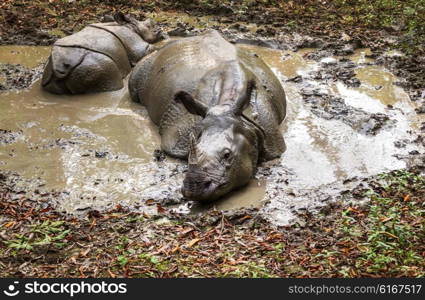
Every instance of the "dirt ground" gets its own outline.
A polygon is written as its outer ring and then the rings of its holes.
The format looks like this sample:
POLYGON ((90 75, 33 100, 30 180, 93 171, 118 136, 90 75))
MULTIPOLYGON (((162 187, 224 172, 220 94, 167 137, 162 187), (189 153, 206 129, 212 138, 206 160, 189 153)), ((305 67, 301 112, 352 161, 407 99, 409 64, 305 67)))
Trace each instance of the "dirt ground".
MULTIPOLYGON (((424 206, 425 197, 424 158, 417 155, 410 169, 369 178, 344 195, 346 202, 332 203, 315 213, 304 211, 299 212, 299 221, 294 225, 278 227, 266 221, 253 209, 229 213, 216 211, 207 212, 201 217, 186 216, 174 213, 157 203, 155 216, 133 212, 119 205, 108 211, 87 210, 81 218, 60 213, 54 209, 56 192, 33 192, 29 198, 24 188, 34 182, 27 182, 17 174, 0 171, 0 277, 7 277, 391 277, 423 277, 425 273, 425 255, 424 206)), ((358 48, 372 48, 375 59, 403 80, 397 83, 407 91, 412 101, 420 103, 417 113, 425 113, 425 57, 419 41, 411 39, 405 28, 394 26, 373 26, 360 22, 344 22, 322 16, 325 8, 330 9, 327 15, 335 15, 344 21, 344 10, 329 4, 308 9, 310 1, 289 1, 292 5, 271 1, 205 1, 201 3, 196 1, 22 1, 5 0, 0 5, 0 17, 1 45, 51 45, 56 39, 79 30, 87 24, 101 20, 115 10, 121 10, 141 18, 145 16, 154 17, 160 12, 168 12, 169 18, 156 19, 169 36, 190 36, 210 27, 219 30, 231 41, 249 43, 279 49, 317 48, 309 57, 315 60, 331 55, 348 55, 358 48), (406 55, 387 55, 388 51, 403 51, 406 55)), ((0 91, 28 88, 41 75, 41 68, 30 69, 19 65, 5 64, 0 67, 7 80, 0 81, 0 91)), ((336 76, 347 85, 356 85, 355 77, 333 70, 316 76, 336 76)), ((0 127, 0 143, 6 143, 17 138, 17 133, 0 127)), ((315 96, 307 91, 303 96, 308 100, 315 96)), ((420 135, 417 143, 425 143, 420 135)), ((425 123, 421 130, 425 133, 425 123)))

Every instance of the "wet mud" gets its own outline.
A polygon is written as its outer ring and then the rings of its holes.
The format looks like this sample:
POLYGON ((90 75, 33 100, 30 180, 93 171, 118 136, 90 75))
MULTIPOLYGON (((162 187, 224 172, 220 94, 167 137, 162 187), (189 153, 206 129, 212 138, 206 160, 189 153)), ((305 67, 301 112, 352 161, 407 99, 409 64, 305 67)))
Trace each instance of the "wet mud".
POLYGON ((307 47, 297 51, 266 48, 244 42, 238 46, 256 53, 269 65, 281 81, 287 94, 288 108, 287 118, 281 126, 288 148, 281 158, 261 165, 256 176, 249 185, 212 204, 201 206, 183 199, 179 191, 186 168, 185 163, 165 156, 159 149, 159 137, 144 108, 131 101, 126 88, 114 92, 80 96, 57 96, 42 91, 38 79, 49 49, 45 47, 8 46, 0 49, 0 67, 23 70, 9 74, 0 92, 0 170, 20 189, 36 198, 48 197, 60 211, 73 214, 90 210, 105 210, 117 205, 126 206, 153 214, 166 207, 178 214, 199 214, 212 209, 237 211, 244 208, 256 208, 266 218, 277 225, 284 225, 294 221, 298 211, 315 209, 337 199, 343 199, 348 192, 367 186, 367 178, 386 171, 424 165, 424 136, 425 120, 419 101, 412 101, 409 93, 398 83, 404 80, 388 70, 379 60, 375 59, 371 50, 362 48, 328 52, 312 47, 314 43, 303 43, 307 47))
POLYGON ((411 101, 408 94, 401 88, 395 84, 398 80, 393 74, 367 56, 371 49, 358 49, 348 55, 323 57, 319 60, 308 59, 314 51, 299 51, 289 55, 282 54, 278 51, 261 49, 258 54, 268 63, 281 80, 287 94, 288 104, 288 115, 283 127, 283 132, 288 148, 280 160, 267 163, 259 169, 259 178, 267 178, 266 203, 262 208, 263 213, 276 223, 285 224, 295 216, 297 211, 311 209, 337 199, 343 199, 345 195, 361 186, 367 186, 367 178, 386 171, 403 168, 412 165, 424 165, 424 145, 414 140, 421 136, 417 127, 425 119, 415 112, 416 103, 411 101), (298 59, 295 70, 285 75, 285 61, 291 64, 298 59), (398 140, 406 141, 402 148, 398 147, 398 140), (273 63, 277 57, 281 59, 281 65, 273 63), (346 79, 358 81, 353 85, 346 79), (345 69, 350 70, 350 76, 346 75, 345 69), (321 73, 326 76, 316 76, 321 73))
POLYGON ((19 47, 8 45, 0 46, 0 91, 4 91, 16 89, 24 89, 30 86, 41 76, 44 63, 50 51, 50 47, 36 46, 19 46, 19 47))

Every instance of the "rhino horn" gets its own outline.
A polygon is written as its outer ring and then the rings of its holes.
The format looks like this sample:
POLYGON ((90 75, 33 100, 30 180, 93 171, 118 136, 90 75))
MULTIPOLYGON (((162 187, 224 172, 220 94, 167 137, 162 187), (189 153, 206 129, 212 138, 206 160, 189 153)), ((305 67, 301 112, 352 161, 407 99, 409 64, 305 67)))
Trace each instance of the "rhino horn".
POLYGON ((192 133, 190 133, 189 140, 189 146, 188 157, 188 161, 189 165, 196 165, 198 162, 196 147, 195 143, 196 143, 194 134, 192 133))

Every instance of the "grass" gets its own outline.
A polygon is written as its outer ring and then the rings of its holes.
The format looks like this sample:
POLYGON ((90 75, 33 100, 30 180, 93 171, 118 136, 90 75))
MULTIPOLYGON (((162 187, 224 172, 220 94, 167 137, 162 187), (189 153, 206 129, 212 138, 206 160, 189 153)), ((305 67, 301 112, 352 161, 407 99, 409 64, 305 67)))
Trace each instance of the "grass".
MULTIPOLYGON (((377 192, 369 193, 371 201, 367 210, 359 210, 352 208, 343 211, 342 218, 342 225, 345 233, 344 242, 357 241, 356 245, 351 242, 353 247, 358 249, 359 253, 355 267, 357 269, 363 269, 369 274, 381 274, 385 273, 391 276, 402 274, 407 276, 410 271, 414 273, 418 266, 423 265, 423 255, 418 248, 424 241, 424 225, 425 207, 423 207, 423 199, 411 199, 409 195, 410 190, 419 184, 421 189, 425 190, 423 178, 407 173, 403 173, 388 178, 391 183, 384 190, 389 196, 383 197, 377 192), (403 197, 391 197, 395 192, 402 193, 403 197), (406 184, 407 180, 411 181, 412 187, 406 184)), ((417 276, 424 276, 423 272, 417 276)))
POLYGON ((23 234, 14 234, 14 238, 6 242, 7 247, 16 250, 12 253, 16 255, 15 251, 24 250, 31 251, 36 248, 45 247, 53 247, 57 249, 61 249, 68 244, 66 238, 70 232, 70 230, 65 228, 65 221, 51 221, 47 220, 42 222, 38 222, 29 226, 29 230, 23 234))

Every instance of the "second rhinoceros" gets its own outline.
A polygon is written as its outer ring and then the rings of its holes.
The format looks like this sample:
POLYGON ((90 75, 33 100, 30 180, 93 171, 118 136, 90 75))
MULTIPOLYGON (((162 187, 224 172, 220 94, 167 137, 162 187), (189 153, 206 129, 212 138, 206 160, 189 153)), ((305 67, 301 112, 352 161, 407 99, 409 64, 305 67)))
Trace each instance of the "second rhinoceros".
POLYGON ((56 41, 52 48, 52 52, 45 67, 42 79, 42 87, 49 92, 57 94, 75 94, 99 92, 117 90, 123 88, 123 79, 130 72, 132 67, 143 57, 152 50, 152 43, 160 39, 162 35, 152 20, 148 19, 142 22, 121 13, 114 14, 115 22, 99 23, 89 25, 79 32, 56 41))
POLYGON ((187 198, 204 202, 214 200, 231 191, 248 183, 260 162, 272 159, 281 155, 286 148, 279 126, 286 114, 286 103, 285 94, 279 81, 271 70, 256 54, 235 46, 227 41, 216 31, 209 31, 199 36, 186 38, 172 42, 141 60, 134 69, 129 80, 129 88, 132 99, 139 102, 146 107, 151 119, 159 128, 162 149, 171 156, 188 159, 189 167, 183 183, 182 193, 187 198))

